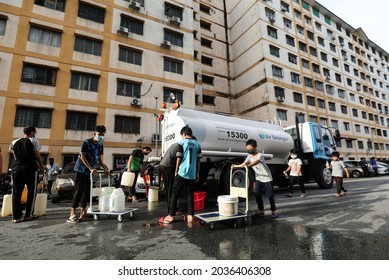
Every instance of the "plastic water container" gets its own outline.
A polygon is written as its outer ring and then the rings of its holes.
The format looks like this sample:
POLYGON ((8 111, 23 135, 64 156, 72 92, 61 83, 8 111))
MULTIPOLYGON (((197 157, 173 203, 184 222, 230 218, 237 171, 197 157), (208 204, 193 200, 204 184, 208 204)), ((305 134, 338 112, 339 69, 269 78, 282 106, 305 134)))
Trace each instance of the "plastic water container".
POLYGON ((46 193, 38 193, 36 197, 34 211, 34 215, 39 216, 45 215, 46 214, 47 206, 47 200, 48 198, 46 193))
POLYGON ((6 216, 12 215, 12 195, 4 195, 3 200, 1 214, 1 216, 5 217, 6 216))
POLYGON ((218 203, 219 215, 224 216, 233 216, 238 214, 238 204, 239 198, 235 196, 225 195, 221 196, 218 196, 218 200, 217 198, 218 203))
POLYGON ((110 207, 110 205, 111 195, 115 188, 113 187, 102 187, 101 190, 99 198, 99 211, 103 212, 108 211, 109 211, 110 207))
POLYGON ((132 187, 135 177, 135 173, 129 172, 125 171, 127 172, 123 172, 121 180, 121 185, 128 187, 132 187))
POLYGON ((110 196, 110 204, 109 211, 112 212, 121 212, 125 210, 125 195, 122 189, 120 188, 115 188, 110 196))
POLYGON ((204 210, 204 203, 206 195, 206 192, 195 192, 193 193, 194 199, 194 211, 200 211, 204 210))
POLYGON ((148 201, 150 202, 154 202, 158 201, 159 195, 159 190, 158 188, 154 188, 150 187, 148 191, 148 201))

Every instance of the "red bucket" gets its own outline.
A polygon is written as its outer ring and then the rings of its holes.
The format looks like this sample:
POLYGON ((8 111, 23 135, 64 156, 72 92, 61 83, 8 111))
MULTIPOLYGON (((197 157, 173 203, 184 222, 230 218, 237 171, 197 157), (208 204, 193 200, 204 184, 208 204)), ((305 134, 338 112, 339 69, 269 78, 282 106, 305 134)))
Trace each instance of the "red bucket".
POLYGON ((200 211, 204 209, 204 203, 206 195, 206 192, 195 192, 193 193, 194 197, 194 211, 200 211))

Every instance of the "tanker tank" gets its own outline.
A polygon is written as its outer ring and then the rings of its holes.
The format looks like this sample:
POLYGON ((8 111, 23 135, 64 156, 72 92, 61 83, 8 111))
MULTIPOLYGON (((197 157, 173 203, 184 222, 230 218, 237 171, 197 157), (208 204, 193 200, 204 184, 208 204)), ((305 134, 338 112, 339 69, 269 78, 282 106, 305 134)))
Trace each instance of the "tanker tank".
POLYGON ((280 126, 268 123, 206 112, 184 108, 182 107, 176 110, 171 110, 165 113, 162 123, 162 151, 165 152, 169 146, 181 140, 180 131, 187 124, 193 131, 194 135, 201 145, 204 156, 222 156, 226 157, 237 156, 247 156, 245 144, 248 139, 255 139, 258 144, 258 151, 262 152, 273 157, 267 162, 275 164, 282 164, 286 162, 290 150, 293 146, 293 141, 291 136, 280 126))

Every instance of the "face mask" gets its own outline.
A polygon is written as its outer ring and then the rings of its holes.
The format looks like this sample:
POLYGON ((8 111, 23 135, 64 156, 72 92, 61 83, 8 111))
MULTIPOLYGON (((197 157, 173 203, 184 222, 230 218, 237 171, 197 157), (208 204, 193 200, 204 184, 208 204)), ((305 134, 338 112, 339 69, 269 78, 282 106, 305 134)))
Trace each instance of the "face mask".
POLYGON ((293 159, 296 159, 297 157, 297 155, 291 155, 292 160, 293 159))
POLYGON ((104 140, 104 136, 98 135, 96 135, 95 140, 99 141, 97 142, 102 142, 104 140))
POLYGON ((248 154, 254 154, 254 150, 247 150, 248 154))

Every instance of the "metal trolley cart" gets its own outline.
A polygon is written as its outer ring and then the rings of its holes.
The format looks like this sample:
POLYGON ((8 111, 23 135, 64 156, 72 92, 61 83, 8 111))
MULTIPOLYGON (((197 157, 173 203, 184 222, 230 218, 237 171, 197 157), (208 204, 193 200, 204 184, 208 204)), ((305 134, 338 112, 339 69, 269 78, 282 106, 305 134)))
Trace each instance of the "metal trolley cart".
MULTIPOLYGON (((97 205, 97 209, 93 204, 93 173, 90 173, 90 202, 89 207, 87 211, 88 214, 93 215, 95 221, 99 220, 101 214, 102 215, 107 215, 108 217, 116 215, 117 217, 118 222, 122 222, 123 220, 123 215, 128 214, 132 219, 135 215, 135 211, 139 210, 139 208, 129 208, 123 211, 115 212, 117 211, 100 211, 97 205)), ((104 173, 104 171, 98 171, 100 183, 100 188, 99 192, 101 192, 102 180, 102 173, 104 173)), ((110 176, 108 176, 108 186, 110 186, 110 176)), ((100 194, 99 197, 100 199, 100 194)))
POLYGON ((233 168, 231 168, 230 173, 230 195, 235 196, 239 198, 245 198, 245 211, 238 210, 237 214, 229 216, 220 215, 219 211, 197 214, 194 216, 199 219, 201 224, 208 224, 208 228, 212 231, 215 227, 215 224, 221 222, 230 220, 234 220, 234 228, 236 228, 238 224, 237 221, 243 221, 245 225, 250 225, 252 221, 252 217, 249 213, 248 208, 248 198, 249 180, 248 175, 249 177, 249 171, 247 167, 243 167, 246 169, 238 171, 243 173, 245 173, 245 182, 244 180, 245 186, 243 187, 238 187, 233 184, 233 178, 232 176, 233 172, 233 168))

